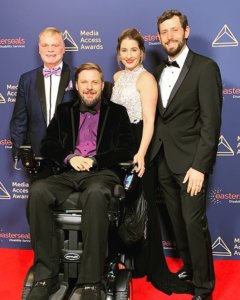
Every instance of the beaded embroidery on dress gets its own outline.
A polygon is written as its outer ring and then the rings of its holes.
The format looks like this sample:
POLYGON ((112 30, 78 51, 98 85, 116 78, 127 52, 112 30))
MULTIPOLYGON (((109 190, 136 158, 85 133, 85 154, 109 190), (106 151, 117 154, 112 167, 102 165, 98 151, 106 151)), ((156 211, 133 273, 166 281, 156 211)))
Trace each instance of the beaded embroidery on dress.
POLYGON ((132 71, 128 70, 123 70, 121 74, 114 84, 111 100, 111 101, 124 106, 126 107, 131 123, 135 124, 142 120, 142 108, 141 104, 140 95, 136 88, 136 82, 139 75, 144 71, 146 71, 144 67, 142 65, 132 71))

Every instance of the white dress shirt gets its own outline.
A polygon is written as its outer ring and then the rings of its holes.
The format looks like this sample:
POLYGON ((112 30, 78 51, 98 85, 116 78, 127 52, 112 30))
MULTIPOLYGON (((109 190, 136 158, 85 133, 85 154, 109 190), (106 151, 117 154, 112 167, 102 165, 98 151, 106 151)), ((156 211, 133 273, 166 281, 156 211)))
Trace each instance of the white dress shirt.
MULTIPOLYGON (((45 93, 46 100, 47 118, 47 126, 48 126, 55 112, 57 98, 60 80, 61 78, 61 76, 52 75, 44 79, 45 93)), ((61 62, 60 65, 56 66, 56 68, 60 67, 62 70, 63 64, 63 62, 61 62)))
POLYGON ((161 96, 163 104, 163 107, 166 108, 170 94, 178 78, 183 66, 189 51, 189 48, 186 46, 182 52, 177 58, 175 61, 178 63, 179 67, 170 66, 166 66, 163 71, 160 77, 159 82, 161 96))

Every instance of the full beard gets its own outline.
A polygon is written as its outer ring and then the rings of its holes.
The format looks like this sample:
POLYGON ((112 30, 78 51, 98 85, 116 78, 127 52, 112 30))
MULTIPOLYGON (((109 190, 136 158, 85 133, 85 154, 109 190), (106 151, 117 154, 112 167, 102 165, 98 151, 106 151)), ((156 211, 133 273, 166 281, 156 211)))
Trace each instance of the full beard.
POLYGON ((185 45, 186 44, 185 40, 181 40, 183 41, 180 41, 176 49, 167 49, 165 46, 164 49, 165 51, 169 57, 174 57, 179 54, 185 45))
POLYGON ((98 96, 92 99, 93 100, 89 100, 85 98, 84 97, 83 95, 81 98, 81 101, 85 107, 92 108, 93 108, 100 102, 101 98, 101 96, 98 96))

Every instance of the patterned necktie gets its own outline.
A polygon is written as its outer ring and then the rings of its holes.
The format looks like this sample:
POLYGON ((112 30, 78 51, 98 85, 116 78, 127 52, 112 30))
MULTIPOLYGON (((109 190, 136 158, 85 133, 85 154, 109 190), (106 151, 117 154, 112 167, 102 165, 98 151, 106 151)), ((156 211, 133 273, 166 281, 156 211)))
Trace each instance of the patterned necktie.
POLYGON ((176 61, 174 61, 164 60, 164 61, 167 67, 168 65, 170 67, 171 66, 175 67, 180 68, 180 67, 176 61))
POLYGON ((50 77, 52 75, 60 76, 61 74, 61 68, 59 67, 57 68, 50 69, 48 68, 43 68, 43 76, 46 78, 50 77))

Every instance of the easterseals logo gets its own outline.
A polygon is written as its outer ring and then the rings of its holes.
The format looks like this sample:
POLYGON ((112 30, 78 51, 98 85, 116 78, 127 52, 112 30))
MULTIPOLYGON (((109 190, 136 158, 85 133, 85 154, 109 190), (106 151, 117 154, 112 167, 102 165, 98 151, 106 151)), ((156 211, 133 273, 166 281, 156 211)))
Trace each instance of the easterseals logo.
POLYGON ((224 98, 228 97, 229 99, 229 97, 235 100, 236 100, 240 99, 240 87, 224 87, 223 90, 223 94, 224 98))
POLYGON ((210 200, 210 202, 214 205, 220 205, 228 203, 229 204, 240 204, 240 194, 236 193, 228 192, 223 192, 223 190, 221 188, 217 187, 216 188, 212 188, 209 192, 208 196, 210 200))
POLYGON ((160 45, 160 43, 159 39, 158 34, 147 34, 143 35, 142 33, 142 36, 144 40, 148 45, 152 46, 156 45, 160 45))
POLYGON ((12 144, 11 140, 7 139, 4 139, 0 140, 0 146, 2 146, 6 149, 11 149, 12 148, 12 144))
POLYGON ((3 230, 1 227, 0 234, 0 239, 1 243, 5 241, 8 241, 10 243, 30 243, 31 241, 30 237, 30 233, 17 233, 7 232, 3 232, 3 230))
POLYGON ((24 38, 20 37, 16 37, 4 38, 0 37, 0 48, 25 48, 26 42, 24 38))
POLYGON ((212 47, 234 47, 238 46, 238 41, 228 26, 225 24, 220 31, 212 43, 212 47))

